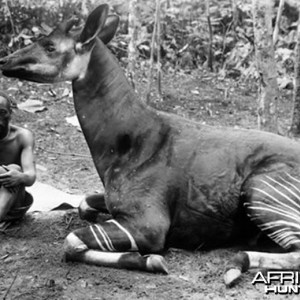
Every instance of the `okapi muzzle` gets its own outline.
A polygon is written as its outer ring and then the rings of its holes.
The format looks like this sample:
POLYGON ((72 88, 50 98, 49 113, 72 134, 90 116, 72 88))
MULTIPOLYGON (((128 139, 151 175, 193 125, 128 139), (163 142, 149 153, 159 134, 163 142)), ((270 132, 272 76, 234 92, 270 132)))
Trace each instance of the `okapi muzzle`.
POLYGON ((75 33, 70 33, 71 29, 76 22, 76 20, 72 19, 58 26, 49 36, 43 36, 34 43, 7 56, 0 59, 0 65, 3 75, 9 77, 13 77, 25 80, 42 83, 52 83, 67 80, 73 80, 76 76, 76 75, 69 77, 67 72, 73 67, 73 61, 76 56, 75 42, 74 39, 75 33))
POLYGON ((198 249, 216 247, 242 239, 249 240, 258 232, 270 239, 287 253, 280 254, 260 252, 242 251, 228 264, 224 277, 226 285, 232 286, 248 268, 299 269, 300 257, 300 145, 295 141, 273 134, 259 131, 205 126, 175 115, 159 112, 147 106, 139 100, 118 64, 106 46, 115 34, 118 26, 118 16, 108 15, 108 5, 100 5, 89 16, 80 34, 72 34, 73 21, 68 21, 60 25, 51 33, 29 46, 1 59, 1 70, 5 76, 39 82, 72 81, 75 109, 97 171, 105 188, 105 194, 96 194, 84 198, 79 208, 80 216, 91 222, 90 226, 73 231, 66 237, 64 248, 67 260, 75 260, 98 265, 167 273, 166 263, 160 253, 169 247, 188 249, 198 249), (101 217, 101 212, 109 212, 111 219, 104 221, 101 217))
POLYGON ((39 67, 39 61, 36 56, 32 55, 32 51, 34 50, 34 46, 28 46, 28 47, 20 50, 4 58, 0 59, 0 64, 3 75, 9 77, 13 77, 18 78, 23 80, 27 80, 37 82, 47 82, 51 79, 50 72, 57 72, 56 67, 51 65, 47 66, 47 70, 40 65, 39 67), (40 71, 37 77, 36 71, 40 66, 40 71))

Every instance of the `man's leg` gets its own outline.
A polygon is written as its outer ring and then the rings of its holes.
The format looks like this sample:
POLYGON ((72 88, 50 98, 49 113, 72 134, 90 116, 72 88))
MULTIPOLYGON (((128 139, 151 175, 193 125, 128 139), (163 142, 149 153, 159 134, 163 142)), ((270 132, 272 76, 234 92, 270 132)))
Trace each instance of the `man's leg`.
MULTIPOLYGON (((24 199, 25 193, 25 188, 21 186, 12 189, 8 189, 2 186, 0 188, 0 222, 4 221, 6 216, 10 209, 15 208, 22 206, 22 203, 24 199)), ((15 165, 10 165, 6 167, 9 169, 15 169, 20 171, 21 169, 19 166, 14 164, 15 165)), ((7 171, 4 167, 0 167, 0 174, 6 173, 7 171)))

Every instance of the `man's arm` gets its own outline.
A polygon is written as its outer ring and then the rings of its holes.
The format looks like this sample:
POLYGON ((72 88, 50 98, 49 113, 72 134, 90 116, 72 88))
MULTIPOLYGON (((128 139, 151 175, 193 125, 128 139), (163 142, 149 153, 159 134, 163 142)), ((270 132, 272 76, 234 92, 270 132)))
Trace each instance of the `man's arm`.
POLYGON ((0 182, 4 187, 8 188, 12 188, 20 185, 31 186, 34 182, 36 178, 36 171, 35 166, 33 148, 34 150, 34 139, 33 135, 30 131, 25 129, 21 129, 21 132, 19 138, 19 143, 20 141, 19 147, 21 148, 21 152, 20 156, 21 166, 13 165, 6 166, 2 166, 7 172, 3 174, 0 174, 0 182))
POLYGON ((30 186, 35 182, 36 176, 36 171, 34 157, 34 138, 32 133, 28 130, 24 130, 24 134, 22 134, 21 139, 21 140, 23 147, 21 154, 21 166, 23 175, 22 182, 25 186, 30 186))

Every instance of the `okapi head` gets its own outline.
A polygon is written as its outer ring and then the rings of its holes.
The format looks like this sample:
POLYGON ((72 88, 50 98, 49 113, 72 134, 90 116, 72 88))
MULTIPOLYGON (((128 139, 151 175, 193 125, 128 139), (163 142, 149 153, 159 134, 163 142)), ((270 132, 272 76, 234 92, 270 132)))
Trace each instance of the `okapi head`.
POLYGON ((51 83, 69 80, 72 81, 83 77, 86 71, 92 48, 93 49, 96 37, 100 38, 104 44, 107 44, 113 37, 117 29, 119 21, 119 17, 115 15, 108 15, 108 5, 104 4, 97 7, 89 16, 81 33, 76 32, 72 32, 72 29, 77 22, 77 20, 73 18, 61 24, 48 35, 40 38, 36 42, 5 57, 0 60, 0 65, 3 75, 20 79, 42 83, 51 83))

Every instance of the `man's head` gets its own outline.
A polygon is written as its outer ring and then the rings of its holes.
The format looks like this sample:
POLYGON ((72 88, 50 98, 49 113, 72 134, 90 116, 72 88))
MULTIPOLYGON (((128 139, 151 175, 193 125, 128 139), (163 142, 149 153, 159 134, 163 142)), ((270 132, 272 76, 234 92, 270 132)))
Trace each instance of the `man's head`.
POLYGON ((11 102, 9 96, 5 94, 6 93, 0 91, 0 139, 2 139, 7 135, 9 127, 9 122, 11 118, 12 109, 11 108, 11 102))

